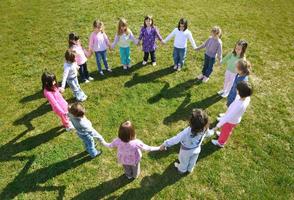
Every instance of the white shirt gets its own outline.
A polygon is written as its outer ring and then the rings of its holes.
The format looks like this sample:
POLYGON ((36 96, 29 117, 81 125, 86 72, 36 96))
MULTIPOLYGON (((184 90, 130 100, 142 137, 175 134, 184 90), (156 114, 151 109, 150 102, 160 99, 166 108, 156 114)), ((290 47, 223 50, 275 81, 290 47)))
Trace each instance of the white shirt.
POLYGON ((174 47, 179 48, 186 48, 187 46, 187 40, 188 38, 190 42, 193 48, 193 49, 197 48, 191 32, 187 28, 185 31, 181 31, 177 28, 175 28, 164 40, 163 42, 165 43, 171 39, 173 37, 175 37, 174 42, 174 47))
POLYGON ((77 70, 79 67, 76 62, 72 63, 69 63, 65 62, 64 65, 64 69, 62 82, 61 87, 64 88, 65 88, 67 78, 68 79, 72 79, 76 77, 77 77, 77 70))
POLYGON ((246 97, 245 100, 241 100, 239 95, 238 94, 236 98, 234 101, 229 107, 227 111, 223 117, 222 117, 217 125, 217 127, 221 127, 226 123, 237 124, 241 122, 242 117, 248 106, 250 102, 250 97, 246 97))

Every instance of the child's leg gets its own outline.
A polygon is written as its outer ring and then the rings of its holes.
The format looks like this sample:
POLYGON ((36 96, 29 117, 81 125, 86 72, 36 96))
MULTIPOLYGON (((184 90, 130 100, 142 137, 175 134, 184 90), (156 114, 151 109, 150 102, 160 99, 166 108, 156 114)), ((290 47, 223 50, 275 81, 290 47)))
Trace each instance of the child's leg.
POLYGON ((194 168, 199 155, 200 154, 194 154, 192 155, 191 155, 188 166, 187 168, 189 172, 192 172, 194 168))
POLYGON ((81 139, 83 140, 85 147, 87 151, 90 155, 92 158, 96 156, 97 156, 98 152, 96 148, 95 149, 95 145, 93 137, 89 135, 80 135, 78 134, 81 139))
POLYGON ((131 166, 132 172, 132 176, 133 178, 137 178, 139 176, 140 172, 140 161, 137 165, 133 166, 131 166))
POLYGON ((177 66, 179 62, 179 52, 178 48, 174 47, 173 53, 174 65, 177 66))
POLYGON ((125 173, 125 175, 129 178, 133 177, 132 170, 132 166, 130 165, 123 165, 125 173))
POLYGON ((129 65, 130 65, 131 61, 130 54, 130 47, 126 47, 128 48, 125 48, 126 54, 126 64, 129 65))
POLYGON ((101 62, 100 64, 101 57, 101 53, 99 52, 95 52, 96 61, 99 73, 100 72, 102 71, 101 62))
POLYGON ((187 170, 190 158, 190 156, 189 151, 180 149, 179 155, 178 158, 180 162, 179 166, 178 167, 178 171, 182 173, 185 173, 187 170))
POLYGON ((224 89, 223 87, 224 94, 228 94, 233 84, 236 74, 228 70, 226 70, 225 74, 224 89))
POLYGON ((101 55, 104 65, 107 71, 108 67, 107 56, 107 51, 105 50, 106 51, 101 51, 101 55))
POLYGON ((203 67, 202 72, 202 73, 205 77, 206 72, 208 68, 209 62, 209 57, 205 54, 203 67))
POLYGON ((186 48, 182 48, 181 50, 180 48, 179 55, 179 63, 177 63, 181 65, 182 68, 183 66, 185 61, 186 53, 186 48))
POLYGON ((209 77, 211 74, 213 70, 213 66, 215 62, 215 58, 210 58, 212 57, 207 56, 208 58, 208 63, 207 68, 204 75, 207 77, 209 77))
POLYGON ((85 73, 85 71, 84 64, 81 65, 79 65, 79 73, 82 81, 83 79, 83 81, 86 80, 85 73))
POLYGON ((62 123, 65 128, 68 128, 70 123, 69 119, 67 115, 55 113, 60 117, 62 123))
POLYGON ((126 61, 125 57, 126 59, 126 57, 125 53, 126 55, 125 48, 121 47, 120 48, 120 56, 121 64, 123 65, 127 65, 126 61))
POLYGON ((147 62, 148 61, 149 53, 150 52, 144 52, 144 54, 143 61, 147 62))
POLYGON ((224 145, 225 145, 225 144, 230 136, 233 130, 236 125, 234 124, 226 123, 222 126, 220 135, 218 139, 219 144, 224 145))
POLYGON ((74 94, 74 95, 78 101, 84 101, 87 97, 83 91, 82 91, 78 82, 78 79, 76 78, 73 79, 68 81, 68 84, 72 90, 74 94))
POLYGON ((84 67, 84 71, 85 79, 89 79, 89 73, 87 67, 87 63, 86 61, 83 65, 84 67))
POLYGON ((155 50, 150 52, 151 58, 152 63, 156 62, 156 55, 155 50))

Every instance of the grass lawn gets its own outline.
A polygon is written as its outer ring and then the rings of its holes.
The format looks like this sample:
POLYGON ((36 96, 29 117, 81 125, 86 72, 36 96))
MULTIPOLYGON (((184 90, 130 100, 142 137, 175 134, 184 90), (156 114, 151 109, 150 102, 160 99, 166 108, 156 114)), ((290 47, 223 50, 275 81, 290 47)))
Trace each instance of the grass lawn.
MULTIPOLYGON (((3 0, 0 7, 0 41, 1 45, 0 104, 0 199, 178 199, 294 199, 294 158, 293 154, 294 118, 293 96, 294 92, 294 2, 289 0, 244 0, 230 1, 226 0, 146 1, 115 1, 111 0, 99 1, 90 0, 76 1, 3 0), (216 149, 207 139, 204 143, 197 167, 193 173, 184 177, 177 174, 173 166, 178 154, 179 146, 175 146, 166 152, 144 153, 141 164, 142 172, 139 178, 130 183, 123 175, 123 170, 116 160, 116 151, 101 147, 103 154, 91 161, 85 152, 81 141, 74 132, 70 133, 64 131, 57 116, 51 111, 51 107, 42 96, 40 77, 45 68, 55 73, 60 81, 62 77, 64 52, 67 47, 67 34, 71 31, 76 31, 81 37, 85 47, 88 42, 88 37, 92 30, 92 22, 96 17, 105 22, 107 35, 114 40, 118 17, 124 16, 128 20, 130 28, 137 38, 145 14, 151 14, 163 37, 167 36, 177 25, 179 18, 184 17, 189 20, 189 25, 198 46, 207 39, 212 25, 220 25, 223 31, 223 54, 230 52, 238 39, 243 38, 249 42, 247 57, 253 64, 253 72, 249 79, 255 88, 251 103, 241 123, 235 130, 226 147, 220 150, 216 149)), ((108 54, 109 63, 114 72, 103 77, 98 74, 94 57, 89 59, 88 66, 95 81, 80 86, 89 97, 85 104, 88 118, 92 121, 94 127, 109 141, 116 137, 119 124, 126 119, 132 120, 136 127, 137 137, 149 145, 160 145, 165 139, 174 135, 185 127, 192 108, 205 108, 214 122, 218 113, 225 111, 225 100, 220 98, 215 94, 223 85, 225 67, 216 67, 208 84, 197 84, 194 79, 201 70, 204 52, 195 53, 189 43, 186 64, 181 72, 171 71, 173 41, 157 49, 157 66, 140 66, 143 54, 139 47, 131 45, 133 68, 128 72, 123 71, 120 65, 118 48, 108 54)), ((68 88, 64 95, 67 100, 72 99, 72 92, 68 88)))

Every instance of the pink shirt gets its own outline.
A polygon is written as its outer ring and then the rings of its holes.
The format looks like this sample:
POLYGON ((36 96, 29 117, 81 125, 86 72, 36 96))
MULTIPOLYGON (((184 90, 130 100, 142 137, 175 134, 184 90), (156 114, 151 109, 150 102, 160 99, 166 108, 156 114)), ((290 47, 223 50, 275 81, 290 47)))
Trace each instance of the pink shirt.
POLYGON ((127 143, 123 142, 121 139, 117 138, 110 143, 106 143, 106 147, 107 146, 111 148, 117 148, 117 152, 118 162, 124 165, 132 165, 134 166, 141 161, 142 154, 141 150, 148 151, 155 151, 159 150, 159 147, 155 147, 149 146, 145 144, 140 140, 136 139, 132 140, 127 143))
POLYGON ((68 104, 63 97, 59 91, 56 87, 54 91, 49 91, 45 89, 44 90, 43 92, 45 97, 46 97, 50 104, 54 112, 59 115, 64 115, 68 113, 68 104))
POLYGON ((78 65, 80 65, 84 64, 87 60, 84 50, 79 42, 77 45, 73 45, 72 47, 72 51, 73 49, 76 53, 76 61, 78 65))
POLYGON ((96 52, 99 51, 105 51, 110 44, 109 40, 107 36, 104 32, 97 32, 99 33, 92 32, 89 39, 89 48, 94 51, 96 52))

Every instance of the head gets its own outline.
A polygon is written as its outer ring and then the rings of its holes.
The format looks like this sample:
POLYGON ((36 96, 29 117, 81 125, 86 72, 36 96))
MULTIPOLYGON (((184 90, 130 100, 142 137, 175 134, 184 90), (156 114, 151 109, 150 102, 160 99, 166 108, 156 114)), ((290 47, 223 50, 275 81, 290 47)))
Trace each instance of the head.
POLYGON ((69 114, 70 112, 73 116, 78 117, 83 117, 85 114, 85 109, 83 105, 81 104, 83 103, 77 102, 73 103, 73 104, 69 106, 69 114))
POLYGON ((149 15, 145 17, 144 20, 144 25, 145 29, 147 27, 153 27, 153 22, 154 24, 152 16, 149 15))
POLYGON ((73 50, 69 49, 67 50, 66 50, 65 54, 65 58, 66 62, 71 63, 75 62, 75 52, 73 50))
POLYGON ((128 26, 126 19, 122 18, 120 18, 118 24, 118 28, 117 33, 118 35, 122 35, 123 33, 127 33, 128 35, 129 31, 128 26))
POLYGON ((127 143, 128 142, 135 139, 135 131, 133 126, 131 122, 130 121, 126 121, 122 123, 119 128, 118 135, 118 136, 122 141, 127 143))
POLYGON ((211 29, 211 33, 213 37, 221 38, 222 34, 221 28, 219 26, 215 26, 211 29))
POLYGON ((56 77, 55 74, 48 72, 44 72, 42 75, 41 79, 42 83, 42 87, 43 91, 45 89, 49 91, 54 91, 56 87, 57 88, 58 88, 57 83, 56 77))
POLYGON ((104 32, 104 23, 103 22, 99 20, 95 20, 93 23, 93 28, 96 33, 100 32, 104 32))
POLYGON ((240 56, 238 57, 242 58, 246 55, 245 54, 248 44, 245 40, 239 40, 236 44, 234 50, 233 49, 233 54, 236 56, 240 56))
POLYGON ((251 63, 248 61, 244 59, 242 59, 238 61, 236 67, 237 70, 236 70, 238 74, 244 76, 248 76, 250 73, 251 67, 251 63))
POLYGON ((76 45, 79 40, 79 36, 75 33, 70 33, 68 37, 69 48, 70 48, 74 45, 76 45))
POLYGON ((186 19, 182 18, 181 18, 178 23, 178 30, 183 31, 185 31, 188 27, 188 21, 186 19))
POLYGON ((253 90, 249 83, 244 81, 242 81, 238 83, 237 86, 237 91, 239 95, 241 98, 245 98, 251 96, 253 92, 253 90))
POLYGON ((193 109, 189 124, 191 128, 191 132, 195 135, 198 133, 205 131, 209 126, 209 122, 208 115, 201 109, 193 109))

